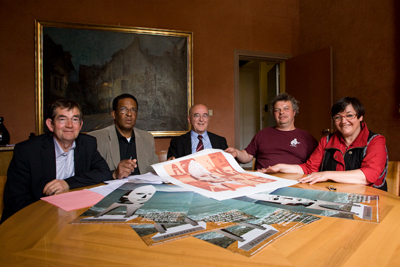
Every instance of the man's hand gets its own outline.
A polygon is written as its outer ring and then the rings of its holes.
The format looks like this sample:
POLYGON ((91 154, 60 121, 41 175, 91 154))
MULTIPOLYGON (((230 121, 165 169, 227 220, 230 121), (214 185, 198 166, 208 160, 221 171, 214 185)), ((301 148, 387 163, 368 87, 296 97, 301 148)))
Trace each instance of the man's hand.
POLYGON ((176 157, 172 156, 171 157, 167 159, 167 161, 172 160, 176 159, 174 158, 176 157))
POLYGON ((122 160, 118 165, 116 170, 113 173, 113 179, 121 179, 129 176, 134 170, 137 166, 137 159, 125 159, 127 160, 122 160))
POLYGON ((248 154, 246 150, 242 150, 240 151, 237 149, 232 147, 228 147, 225 151, 225 152, 229 153, 240 163, 247 163, 253 160, 253 155, 248 154))
POLYGON ((232 147, 228 147, 225 151, 225 152, 230 153, 235 159, 238 155, 238 151, 237 149, 232 147))
POLYGON ((270 166, 267 168, 258 169, 257 171, 259 172, 266 173, 278 173, 280 170, 279 164, 277 164, 273 166, 270 166))
POLYGON ((59 180, 55 179, 46 184, 43 190, 43 193, 47 196, 53 195, 54 194, 58 194, 66 191, 69 190, 69 185, 63 180, 59 180))

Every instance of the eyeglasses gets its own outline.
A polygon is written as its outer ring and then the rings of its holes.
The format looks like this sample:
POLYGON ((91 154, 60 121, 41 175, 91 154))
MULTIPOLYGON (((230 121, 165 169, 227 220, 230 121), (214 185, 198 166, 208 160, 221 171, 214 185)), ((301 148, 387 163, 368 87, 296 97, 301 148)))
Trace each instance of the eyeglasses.
POLYGON ((71 120, 73 124, 79 125, 81 123, 81 119, 78 117, 74 117, 71 119, 70 119, 66 117, 59 117, 55 119, 59 124, 65 124, 69 121, 71 120))
POLYGON ((335 115, 333 118, 334 121, 337 122, 341 121, 343 117, 344 118, 347 120, 351 120, 355 118, 356 116, 356 114, 348 114, 343 116, 341 115, 335 115))
POLYGON ((201 115, 202 114, 196 113, 192 116, 197 120, 199 120, 201 116, 204 120, 210 119, 208 118, 210 117, 209 114, 205 113, 201 115))
POLYGON ((132 114, 136 114, 138 111, 138 109, 137 108, 133 108, 129 109, 126 107, 120 107, 122 108, 118 108, 119 112, 123 114, 125 114, 129 112, 129 110, 132 114))

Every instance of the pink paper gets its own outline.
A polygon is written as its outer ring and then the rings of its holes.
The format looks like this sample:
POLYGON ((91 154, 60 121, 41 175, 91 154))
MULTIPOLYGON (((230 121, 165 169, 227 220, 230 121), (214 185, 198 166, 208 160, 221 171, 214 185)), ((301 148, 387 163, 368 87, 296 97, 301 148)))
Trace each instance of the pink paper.
POLYGON ((76 210, 87 207, 90 207, 94 205, 104 198, 104 196, 100 194, 93 192, 89 190, 81 190, 56 195, 40 198, 43 200, 64 210, 69 211, 76 210))

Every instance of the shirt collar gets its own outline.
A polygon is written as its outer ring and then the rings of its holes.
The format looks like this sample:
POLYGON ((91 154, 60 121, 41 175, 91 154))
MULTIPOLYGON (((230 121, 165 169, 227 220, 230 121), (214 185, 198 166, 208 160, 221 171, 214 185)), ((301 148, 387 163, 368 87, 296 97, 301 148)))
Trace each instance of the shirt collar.
POLYGON ((116 131, 118 139, 122 139, 129 142, 131 140, 132 140, 132 138, 135 139, 135 133, 133 129, 132 130, 131 138, 129 140, 120 134, 120 133, 117 127, 115 126, 116 131))
MULTIPOLYGON (((191 131, 191 137, 197 139, 197 137, 200 135, 198 134, 192 130, 191 131)), ((204 138, 208 139, 208 135, 206 130, 203 134, 201 134, 203 138, 204 138)))
POLYGON ((60 145, 59 145, 57 141, 53 136, 53 141, 55 145, 55 155, 57 159, 59 157, 65 155, 70 152, 70 151, 75 149, 76 145, 76 143, 74 140, 72 145, 68 151, 69 152, 64 152, 60 145))
MULTIPOLYGON (((366 146, 368 141, 369 131, 367 126, 365 122, 361 122, 361 130, 359 134, 353 142, 348 148, 361 147, 366 146)), ((339 131, 336 131, 333 135, 331 139, 329 141, 327 145, 327 148, 336 148, 340 146, 346 147, 345 141, 343 136, 342 135, 339 131)))

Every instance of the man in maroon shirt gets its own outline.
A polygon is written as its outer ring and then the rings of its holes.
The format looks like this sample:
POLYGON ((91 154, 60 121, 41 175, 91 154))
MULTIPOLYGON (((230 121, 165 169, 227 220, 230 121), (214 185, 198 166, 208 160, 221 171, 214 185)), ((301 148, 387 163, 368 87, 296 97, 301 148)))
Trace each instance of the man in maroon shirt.
POLYGON ((229 153, 241 163, 247 163, 256 158, 256 169, 267 168, 278 163, 297 164, 305 163, 318 144, 315 138, 309 133, 303 130, 296 128, 294 124, 295 115, 299 113, 298 101, 286 93, 283 93, 276 96, 272 102, 271 107, 271 111, 274 116, 277 126, 264 128, 255 135, 249 145, 243 150, 239 150, 232 147, 228 148, 224 151, 229 153))

